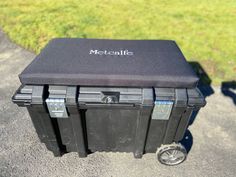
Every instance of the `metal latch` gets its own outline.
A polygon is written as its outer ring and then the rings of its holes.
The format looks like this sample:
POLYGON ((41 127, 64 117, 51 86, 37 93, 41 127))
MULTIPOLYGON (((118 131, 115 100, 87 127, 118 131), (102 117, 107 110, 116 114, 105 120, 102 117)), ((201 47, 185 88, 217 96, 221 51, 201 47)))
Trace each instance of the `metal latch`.
POLYGON ((167 100, 159 100, 155 101, 155 104, 152 115, 152 119, 161 120, 169 120, 170 115, 172 110, 173 105, 173 101, 167 100))
POLYGON ((53 118, 68 118, 68 115, 65 104, 65 99, 63 98, 48 98, 47 100, 46 98, 46 102, 49 112, 50 116, 53 118))

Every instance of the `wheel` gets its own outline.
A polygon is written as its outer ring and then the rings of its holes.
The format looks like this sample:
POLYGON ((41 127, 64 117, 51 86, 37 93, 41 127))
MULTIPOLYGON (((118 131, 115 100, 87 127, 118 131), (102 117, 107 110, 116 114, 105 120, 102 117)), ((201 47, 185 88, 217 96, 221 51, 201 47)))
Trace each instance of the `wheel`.
POLYGON ((177 144, 173 143, 175 144, 165 145, 162 146, 158 149, 157 154, 157 158, 159 162, 165 165, 171 165, 169 166, 177 165, 181 163, 185 160, 187 156, 187 152, 184 146, 180 144, 177 144))

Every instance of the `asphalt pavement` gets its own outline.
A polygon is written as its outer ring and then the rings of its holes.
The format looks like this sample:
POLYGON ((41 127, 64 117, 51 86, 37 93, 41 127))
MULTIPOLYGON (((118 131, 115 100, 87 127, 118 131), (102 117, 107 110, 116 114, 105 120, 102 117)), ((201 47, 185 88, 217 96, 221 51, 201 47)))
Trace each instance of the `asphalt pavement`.
POLYGON ((142 159, 134 159, 132 153, 110 153, 100 152, 94 153, 85 158, 79 158, 76 152, 66 154, 61 157, 54 157, 52 153, 46 149, 45 145, 40 143, 30 118, 25 108, 19 108, 11 102, 11 98, 15 91, 20 85, 18 75, 32 60, 35 56, 35 54, 26 50, 21 47, 14 44, 0 30, 0 177, 7 177, 11 176, 20 177, 33 177, 37 176, 48 177, 136 177, 162 177, 166 176, 191 177, 218 176, 222 177, 231 176, 236 176, 236 107, 231 96, 225 96, 221 91, 220 87, 212 87, 214 93, 208 94, 206 107, 201 109, 191 126, 187 135, 185 141, 191 141, 191 148, 186 161, 180 165, 171 167, 162 165, 156 160, 155 154, 145 154, 142 159))

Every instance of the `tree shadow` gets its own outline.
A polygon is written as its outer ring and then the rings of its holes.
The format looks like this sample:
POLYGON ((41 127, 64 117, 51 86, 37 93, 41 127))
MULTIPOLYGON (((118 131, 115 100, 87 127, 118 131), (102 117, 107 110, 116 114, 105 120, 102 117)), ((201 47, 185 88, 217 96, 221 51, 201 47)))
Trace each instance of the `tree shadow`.
POLYGON ((224 81, 226 82, 222 82, 221 87, 221 91, 225 96, 230 97, 235 105, 236 105, 236 81, 224 81))

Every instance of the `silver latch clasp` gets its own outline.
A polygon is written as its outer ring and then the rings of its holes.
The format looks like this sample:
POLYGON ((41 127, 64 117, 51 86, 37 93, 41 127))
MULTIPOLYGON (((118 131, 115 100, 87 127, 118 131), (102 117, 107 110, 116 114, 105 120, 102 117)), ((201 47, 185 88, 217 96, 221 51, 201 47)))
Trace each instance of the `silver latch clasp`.
POLYGON ((65 99, 63 98, 50 98, 46 99, 46 102, 51 118, 68 118, 68 115, 67 110, 65 104, 65 99))

